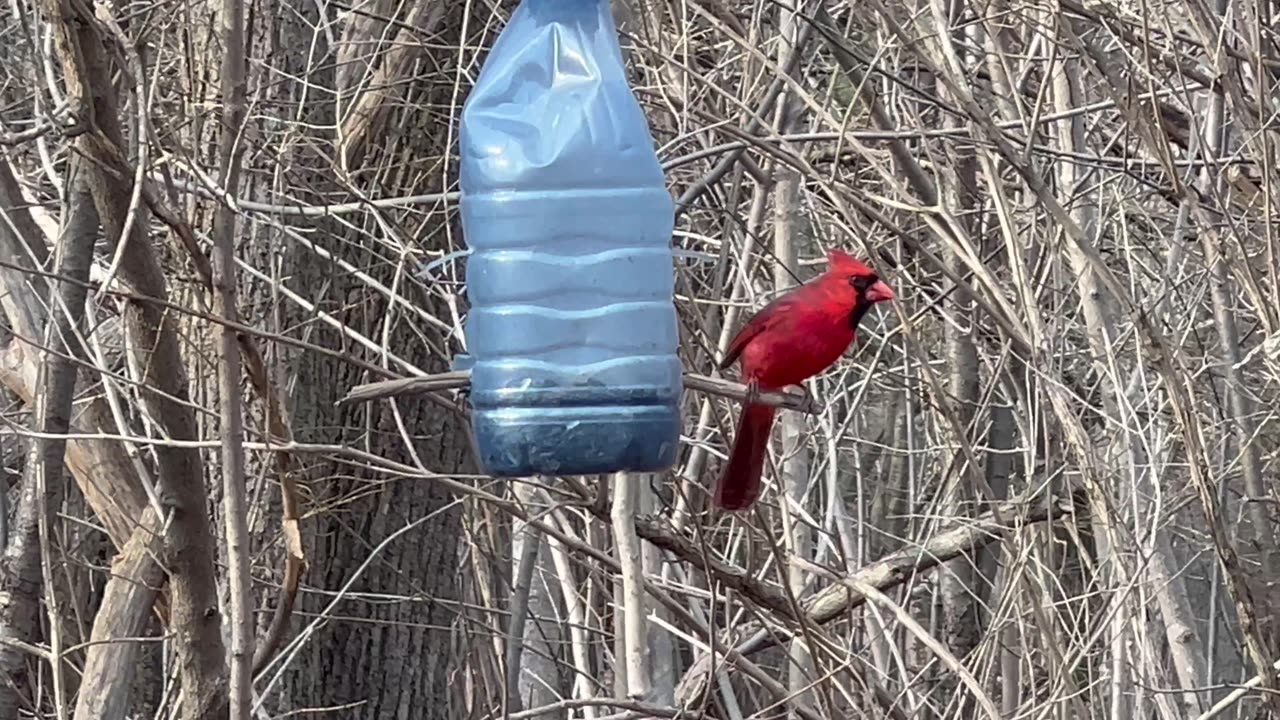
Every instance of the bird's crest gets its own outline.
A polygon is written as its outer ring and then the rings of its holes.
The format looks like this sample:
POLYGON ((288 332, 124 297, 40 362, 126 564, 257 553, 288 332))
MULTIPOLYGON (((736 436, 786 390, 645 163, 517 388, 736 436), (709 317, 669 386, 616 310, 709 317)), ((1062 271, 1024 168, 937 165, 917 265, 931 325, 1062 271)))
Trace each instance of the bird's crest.
POLYGON ((868 276, 874 275, 874 271, 862 262, 851 255, 837 248, 830 248, 827 254, 829 266, 829 270, 843 274, 868 276))

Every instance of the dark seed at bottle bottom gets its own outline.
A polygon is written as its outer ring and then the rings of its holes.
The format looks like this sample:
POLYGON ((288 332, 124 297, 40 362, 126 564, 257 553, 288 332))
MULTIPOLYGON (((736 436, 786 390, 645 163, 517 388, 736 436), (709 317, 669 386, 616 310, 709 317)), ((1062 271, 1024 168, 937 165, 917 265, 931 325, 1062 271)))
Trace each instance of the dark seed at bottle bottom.
POLYGON ((477 407, 471 416, 482 472, 495 477, 525 477, 535 475, 578 475, 620 472, 660 472, 675 464, 681 427, 678 409, 674 404, 656 405, 624 405, 558 408, 538 407, 487 409, 477 407))

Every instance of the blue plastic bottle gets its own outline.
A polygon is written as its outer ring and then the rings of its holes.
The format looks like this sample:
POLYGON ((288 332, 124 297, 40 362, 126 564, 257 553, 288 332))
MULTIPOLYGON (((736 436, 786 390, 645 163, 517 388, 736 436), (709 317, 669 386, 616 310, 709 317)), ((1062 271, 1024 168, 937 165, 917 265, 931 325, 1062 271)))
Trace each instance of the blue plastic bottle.
POLYGON ((644 115, 629 87, 608 0, 523 0, 496 41, 463 108, 461 127, 461 216, 465 240, 471 251, 466 270, 470 307, 465 326, 469 355, 474 434, 483 471, 496 477, 659 471, 674 465, 682 423, 678 405, 682 389, 671 249, 674 208, 644 115))

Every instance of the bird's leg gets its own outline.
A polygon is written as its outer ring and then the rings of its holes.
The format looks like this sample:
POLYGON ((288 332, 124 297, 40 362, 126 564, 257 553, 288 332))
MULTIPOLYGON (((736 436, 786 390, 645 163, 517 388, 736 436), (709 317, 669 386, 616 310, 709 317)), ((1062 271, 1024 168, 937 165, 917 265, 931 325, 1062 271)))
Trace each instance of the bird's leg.
POLYGON ((758 380, 753 378, 747 381, 745 393, 742 402, 744 406, 757 402, 760 395, 760 389, 758 380))

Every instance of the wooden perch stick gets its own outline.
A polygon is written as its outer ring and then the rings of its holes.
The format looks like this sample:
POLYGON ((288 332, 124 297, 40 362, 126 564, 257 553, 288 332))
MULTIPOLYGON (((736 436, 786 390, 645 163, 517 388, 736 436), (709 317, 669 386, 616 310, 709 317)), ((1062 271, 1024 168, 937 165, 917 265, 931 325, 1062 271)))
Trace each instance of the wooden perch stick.
POLYGON ((352 387, 346 396, 337 402, 338 406, 371 401, 388 398, 424 394, 436 391, 467 388, 471 377, 469 371, 454 371, 439 374, 379 381, 352 387))
MULTIPOLYGON (((388 398, 423 394, 446 390, 455 390, 469 387, 470 371, 452 371, 432 375, 377 381, 352 387, 346 396, 337 402, 339 406, 388 398)), ((745 385, 727 380, 685 372, 683 378, 685 388, 708 394, 743 402, 748 394, 745 385)), ((810 414, 817 413, 817 408, 808 396, 786 392, 768 391, 757 394, 757 402, 777 407, 810 414)))

